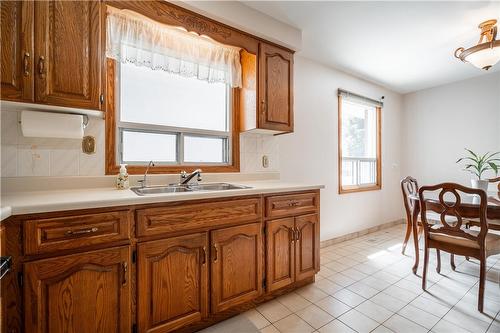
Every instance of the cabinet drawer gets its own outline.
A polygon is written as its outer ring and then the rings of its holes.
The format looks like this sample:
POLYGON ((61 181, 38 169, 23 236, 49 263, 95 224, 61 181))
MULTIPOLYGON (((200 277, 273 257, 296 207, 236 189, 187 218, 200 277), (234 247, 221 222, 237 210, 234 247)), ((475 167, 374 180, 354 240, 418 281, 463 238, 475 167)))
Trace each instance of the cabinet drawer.
POLYGON ((273 196, 266 197, 265 202, 265 207, 266 217, 273 218, 299 214, 311 212, 315 212, 319 207, 319 197, 318 193, 312 192, 305 193, 273 196))
POLYGON ((195 229, 211 228, 229 224, 253 222, 261 218, 261 203, 260 198, 250 198, 227 201, 200 203, 179 203, 171 206, 155 208, 150 208, 142 209, 137 211, 137 236, 147 236, 156 235, 160 233, 169 233, 195 229))
POLYGON ((127 211, 110 212, 42 219, 31 220, 25 221, 24 232, 24 244, 25 254, 32 255, 67 249, 73 249, 93 245, 129 239, 130 233, 130 220, 131 214, 127 211))

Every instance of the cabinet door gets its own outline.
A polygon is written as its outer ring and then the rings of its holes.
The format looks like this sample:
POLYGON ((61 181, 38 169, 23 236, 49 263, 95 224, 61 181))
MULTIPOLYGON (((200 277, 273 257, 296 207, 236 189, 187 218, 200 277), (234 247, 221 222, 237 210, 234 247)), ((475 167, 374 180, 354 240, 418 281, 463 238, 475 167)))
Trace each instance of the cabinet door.
POLYGON ((100 109, 101 79, 101 34, 100 1, 35 1, 35 66, 36 76, 35 85, 37 102, 63 106, 96 109, 100 109))
POLYGON ((300 216, 295 218, 296 227, 298 234, 298 239, 295 244, 296 250, 296 280, 298 281, 312 276, 319 271, 319 244, 320 240, 319 235, 319 219, 317 214, 308 215, 300 216))
POLYGON ((198 233, 190 235, 147 242, 138 245, 138 324, 139 332, 168 332, 180 327, 200 320, 208 314, 208 283, 207 254, 208 238, 206 233, 198 233))
POLYGON ((130 253, 128 247, 110 249, 35 261, 25 264, 25 324, 26 332, 38 333, 81 332, 100 332, 104 333, 117 332, 130 332, 131 309, 130 304, 130 253))
POLYGON ((264 129, 286 132, 293 132, 293 114, 292 110, 293 98, 293 54, 282 49, 263 43, 260 44, 259 75, 259 93, 260 103, 259 107, 260 111, 258 116, 259 122, 259 128, 264 129))
POLYGON ((267 290, 269 292, 286 286, 294 282, 295 278, 295 268, 294 221, 294 217, 268 221, 266 228, 266 238, 267 264, 266 268, 267 272, 266 278, 267 290))
POLYGON ((34 2, 30 1, 0 1, 2 27, 1 28, 1 61, 0 65, 1 69, 1 98, 6 100, 23 101, 29 102, 33 101, 33 14, 34 2))
POLYGON ((262 232, 260 223, 249 224, 217 230, 212 232, 211 237, 211 245, 212 251, 211 262, 211 277, 212 287, 211 291, 212 303, 212 312, 217 313, 225 310, 231 307, 251 300, 262 294, 262 232))

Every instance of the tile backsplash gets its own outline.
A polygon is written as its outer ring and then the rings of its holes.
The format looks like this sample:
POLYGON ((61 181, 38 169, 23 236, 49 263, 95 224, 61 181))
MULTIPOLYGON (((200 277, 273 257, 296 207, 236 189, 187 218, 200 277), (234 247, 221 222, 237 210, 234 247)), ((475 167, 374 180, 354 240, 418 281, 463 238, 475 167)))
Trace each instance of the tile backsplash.
MULTIPOLYGON (((22 135, 19 122, 19 112, 3 110, 0 112, 1 134, 0 140, 1 146, 1 177, 49 176, 99 176, 104 175, 105 128, 104 120, 91 117, 84 134, 96 137, 96 152, 90 155, 83 153, 81 149, 81 140, 44 138, 27 138, 22 135)), ((279 171, 279 152, 277 140, 274 136, 249 133, 241 133, 240 138, 240 169, 242 173, 265 172, 274 172, 279 171), (268 167, 264 169, 262 161, 264 154, 268 157, 269 163, 268 167)))

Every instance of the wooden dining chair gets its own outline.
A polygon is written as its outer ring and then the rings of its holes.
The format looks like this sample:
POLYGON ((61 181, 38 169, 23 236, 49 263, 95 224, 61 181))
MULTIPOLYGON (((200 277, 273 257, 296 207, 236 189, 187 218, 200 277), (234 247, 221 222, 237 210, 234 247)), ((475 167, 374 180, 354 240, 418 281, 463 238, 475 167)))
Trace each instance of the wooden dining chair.
POLYGON ((498 182, 497 187, 499 193, 500 191, 500 177, 495 177, 497 178, 493 178, 488 180, 490 183, 494 183, 498 182))
MULTIPOLYGON (((402 254, 405 255, 405 250, 413 228, 412 224, 416 222, 417 231, 417 240, 422 233, 423 229, 419 213, 416 217, 416 221, 413 221, 415 213, 415 210, 420 209, 416 206, 418 205, 418 201, 412 200, 411 197, 418 197, 418 193, 419 189, 417 180, 410 176, 408 176, 401 180, 401 188, 403 197, 403 201, 405 209, 407 222, 405 235, 402 247, 402 254)), ((437 262, 436 271, 440 274, 441 266, 441 259, 439 250, 437 250, 437 262)), ((433 222, 436 223, 436 221, 430 219, 428 220, 433 222)), ((417 247, 415 245, 415 250, 418 251, 417 247)))
POLYGON ((500 253, 500 235, 488 233, 487 206, 487 194, 482 190, 469 188, 455 183, 444 183, 436 185, 420 187, 419 196, 424 234, 424 263, 422 285, 422 289, 425 290, 430 248, 440 249, 454 255, 461 255, 477 258, 480 262, 478 310, 483 313, 485 278, 486 280, 486 261, 489 256, 500 253), (478 207, 470 206, 466 209, 462 208, 460 193, 468 195, 475 195, 480 199, 478 207), (465 229, 463 223, 465 218, 479 217, 480 231, 465 229), (426 217, 429 210, 439 214, 442 223, 438 225, 429 223, 426 217), (435 200, 426 200, 426 193, 439 191, 439 198, 435 200), (453 199, 452 201, 444 197, 449 194, 453 199), (450 222, 449 216, 453 217, 453 222, 450 222))

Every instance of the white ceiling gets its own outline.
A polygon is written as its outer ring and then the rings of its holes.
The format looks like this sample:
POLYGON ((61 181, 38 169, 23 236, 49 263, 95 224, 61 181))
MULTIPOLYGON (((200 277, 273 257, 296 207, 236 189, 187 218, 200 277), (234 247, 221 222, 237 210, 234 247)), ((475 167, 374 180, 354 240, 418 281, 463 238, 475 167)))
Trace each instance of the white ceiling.
MULTIPOLYGON (((363 2, 289 1, 243 1, 246 5, 302 30, 302 49, 299 54, 365 79, 378 83, 397 92, 406 93, 481 75, 487 73, 455 59, 453 55, 455 49, 461 46, 468 47, 475 45, 479 38, 478 24, 484 20, 494 18, 500 20, 500 1, 470 2, 379 2, 367 1, 363 2)), ((489 71, 500 71, 500 63, 489 71)))

